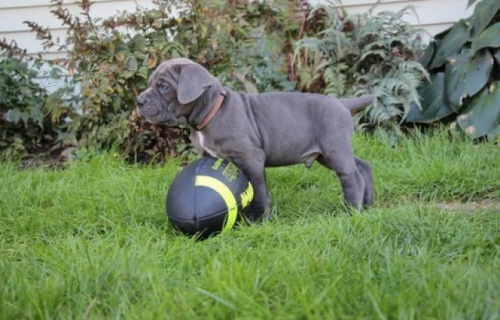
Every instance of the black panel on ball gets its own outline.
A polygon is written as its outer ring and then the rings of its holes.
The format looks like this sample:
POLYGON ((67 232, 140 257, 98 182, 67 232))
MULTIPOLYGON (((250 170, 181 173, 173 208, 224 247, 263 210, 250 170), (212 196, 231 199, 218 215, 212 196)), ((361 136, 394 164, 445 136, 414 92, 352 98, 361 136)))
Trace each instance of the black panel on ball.
POLYGON ((169 217, 182 220, 195 220, 195 213, 194 208, 195 204, 193 200, 195 197, 195 190, 194 186, 196 175, 196 169, 199 163, 193 162, 184 167, 183 169, 175 178, 169 188, 167 195, 167 212, 169 217))
POLYGON ((247 179, 235 165, 224 159, 209 157, 203 157, 187 165, 175 178, 168 190, 166 202, 167 214, 170 222, 175 228, 188 235, 198 234, 203 238, 216 234, 223 230, 228 214, 228 210, 232 209, 232 218, 235 214, 239 217, 242 212, 242 194, 250 194, 250 201, 253 194, 251 187, 247 179))

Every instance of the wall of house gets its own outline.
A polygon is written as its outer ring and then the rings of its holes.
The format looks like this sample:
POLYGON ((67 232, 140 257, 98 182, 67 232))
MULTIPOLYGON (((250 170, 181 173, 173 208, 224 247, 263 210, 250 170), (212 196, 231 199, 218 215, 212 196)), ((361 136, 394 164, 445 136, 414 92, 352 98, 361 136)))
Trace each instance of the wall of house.
MULTIPOLYGON (((44 56, 55 58, 63 57, 65 52, 58 52, 57 48, 53 48, 47 51, 43 50, 41 42, 36 39, 36 36, 23 21, 34 21, 41 25, 50 29, 54 39, 59 38, 63 43, 66 36, 67 27, 61 25, 61 21, 55 18, 51 12, 51 0, 0 0, 0 38, 16 41, 21 48, 25 48, 32 54, 40 52, 44 52, 44 56)), ((134 11, 137 5, 144 7, 153 7, 152 0, 92 0, 94 3, 91 10, 93 17, 106 17, 124 11, 134 11)), ((76 0, 64 0, 65 7, 72 13, 77 14, 81 11, 76 3, 76 0)))
MULTIPOLYGON (((374 12, 387 11, 398 11, 409 6, 414 6, 416 14, 411 14, 406 17, 407 21, 426 29, 430 34, 434 35, 446 29, 460 19, 470 16, 473 12, 473 6, 467 9, 468 0, 383 0, 374 8, 374 12)), ((375 0, 342 0, 343 5, 350 14, 354 14, 366 12, 378 1, 375 0)), ((325 2, 321 0, 314 0, 315 3, 325 2)))
MULTIPOLYGON (((34 21, 45 27, 49 28, 55 40, 64 41, 67 29, 51 12, 51 0, 0 0, 0 38, 4 38, 10 41, 14 41, 22 48, 26 48, 30 54, 42 53, 45 58, 65 58, 65 52, 54 47, 44 51, 41 41, 37 40, 35 35, 23 21, 34 21)), ((468 0, 383 0, 374 7, 378 0, 330 0, 330 2, 339 3, 351 14, 364 13, 371 9, 375 12, 384 11, 397 11, 412 5, 415 9, 415 13, 410 14, 406 17, 408 21, 425 29, 431 34, 436 34, 445 29, 461 18, 470 16, 474 8, 466 8, 468 0)), ((104 17, 125 11, 134 11, 137 6, 146 7, 155 7, 151 0, 93 0, 94 4, 91 11, 94 17, 104 17)), ((71 12, 77 14, 80 10, 76 4, 77 0, 64 0, 65 7, 71 12)), ((40 81, 45 81, 50 78, 46 69, 41 71, 40 81)), ((310 4, 326 3, 328 0, 309 0, 310 4)), ((57 88, 58 86, 55 82, 52 87, 57 88)))
MULTIPOLYGON (((66 29, 51 13, 50 0, 0 0, 0 38, 16 41, 19 46, 27 49, 29 53, 36 53, 44 51, 41 44, 23 21, 33 21, 50 28, 54 37, 65 41, 66 29)), ((376 12, 385 10, 390 11, 400 10, 407 6, 415 6, 416 15, 407 15, 407 20, 426 29, 432 34, 435 34, 447 28, 454 22, 471 14, 472 9, 466 10, 468 0, 384 0, 373 10, 376 12)), ((94 4, 91 12, 97 17, 105 17, 121 11, 133 11, 137 5, 144 7, 153 7, 152 0, 93 0, 94 4)), ((342 0, 343 5, 349 13, 353 14, 367 12, 377 1, 375 0, 342 0)), ((76 4, 76 0, 65 0, 65 7, 72 12, 77 13, 79 9, 76 4)), ((49 57, 63 57, 65 52, 58 52, 57 47, 43 53, 49 57)), ((310 0, 310 4, 324 3, 326 0, 310 0)), ((337 0, 332 2, 341 2, 337 0)))

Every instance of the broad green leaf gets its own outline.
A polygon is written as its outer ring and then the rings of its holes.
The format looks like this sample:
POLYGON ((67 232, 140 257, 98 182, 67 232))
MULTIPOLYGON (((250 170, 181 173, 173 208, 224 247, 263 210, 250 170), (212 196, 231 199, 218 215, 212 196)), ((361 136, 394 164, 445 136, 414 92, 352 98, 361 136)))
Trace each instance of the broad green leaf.
POLYGON ((476 2, 478 0, 469 0, 467 5, 467 9, 468 8, 476 2))
POLYGON ((500 66, 500 49, 496 49, 494 53, 494 57, 496 61, 498 66, 500 66))
POLYGON ((431 62, 435 52, 436 43, 435 42, 431 42, 427 48, 422 56, 420 57, 419 61, 424 67, 428 67, 430 62, 431 62))
POLYGON ((411 104, 405 119, 406 122, 431 123, 436 121, 454 112, 447 106, 444 100, 445 75, 443 71, 432 76, 430 81, 426 82, 423 86, 420 87, 418 91, 421 98, 421 110, 415 102, 411 104))
POLYGON ((458 118, 458 123, 461 129, 469 135, 473 139, 485 136, 492 136, 500 129, 500 81, 496 81, 489 86, 483 89, 480 94, 479 94, 471 100, 466 109, 458 118))
POLYGON ((458 54, 460 50, 469 39, 470 35, 470 29, 465 20, 459 20, 450 30, 443 39, 442 43, 438 46, 433 60, 430 65, 430 69, 434 69, 443 65, 451 58, 458 54))
POLYGON ((487 47, 496 48, 500 47, 500 23, 496 23, 483 31, 478 37, 473 40, 471 47, 471 55, 475 54, 478 51, 482 49, 487 47))
POLYGON ((446 101, 453 110, 458 112, 461 108, 463 104, 463 100, 467 97, 472 97, 484 87, 488 81, 493 68, 493 56, 486 50, 479 52, 475 55, 471 57, 468 52, 462 53, 447 63, 445 74, 445 93, 446 101))
POLYGON ((438 47, 440 44, 446 36, 449 33, 453 26, 450 27, 442 31, 435 35, 434 36, 433 38, 437 45, 438 47))
POLYGON ((496 15, 500 8, 500 1, 496 0, 483 0, 478 2, 474 10, 472 18, 473 26, 472 35, 475 36, 481 33, 490 23, 496 15))

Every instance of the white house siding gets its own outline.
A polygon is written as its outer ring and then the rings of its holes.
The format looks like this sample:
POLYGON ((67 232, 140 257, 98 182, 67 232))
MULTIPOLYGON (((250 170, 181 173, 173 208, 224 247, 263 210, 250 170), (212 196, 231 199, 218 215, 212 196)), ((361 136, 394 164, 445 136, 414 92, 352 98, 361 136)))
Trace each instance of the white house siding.
MULTIPOLYGON (((21 48, 26 48, 30 54, 42 52, 41 43, 23 22, 27 20, 36 22, 45 27, 49 27, 54 37, 60 37, 63 41, 67 33, 65 28, 50 12, 50 0, 0 0, 0 38, 5 38, 9 40, 15 40, 21 48)), ((418 17, 414 15, 407 15, 407 20, 426 29, 432 34, 435 34, 445 29, 458 20, 471 14, 472 10, 466 10, 468 0, 384 0, 375 8, 375 12, 382 11, 396 11, 408 6, 415 6, 418 17)), ((154 6, 151 0, 93 0, 94 4, 91 12, 97 17, 103 17, 115 14, 120 11, 133 11, 137 5, 144 7, 150 7, 154 6)), ((376 3, 376 0, 343 0, 342 2, 347 11, 352 14, 365 12, 376 3)), ((76 0, 65 0, 66 7, 73 13, 79 13, 79 8, 75 5, 76 0)), ((57 48, 53 48, 43 54, 47 57, 64 57, 64 52, 57 52, 57 48)), ((310 4, 324 3, 326 0, 311 0, 310 4)))
MULTIPOLYGON (((42 45, 41 41, 37 40, 35 35, 23 21, 30 21, 37 22, 40 26, 49 28, 53 37, 53 41, 59 38, 62 44, 67 34, 67 29, 51 12, 51 0, 0 0, 0 38, 4 38, 10 41, 15 41, 20 48, 27 49, 28 53, 33 55, 41 53, 44 58, 53 59, 64 58, 66 54, 64 51, 58 51, 58 47, 56 46, 44 51, 42 45)), ((110 16, 123 11, 135 11, 137 6, 146 7, 155 7, 151 0, 92 0, 93 4, 91 11, 94 18, 110 16)), ((50 93, 60 88, 64 83, 66 77, 55 79, 49 75, 52 67, 48 65, 44 65, 40 70, 36 81, 50 93)), ((68 9, 72 14, 78 14, 81 10, 77 5, 75 0, 64 0, 64 7, 68 9)), ((62 74, 69 75, 69 71, 61 68, 62 74)), ((86 19, 82 15, 81 19, 86 19)))
MULTIPOLYGON (((51 12, 50 0, 0 0, 0 38, 5 38, 10 41, 15 40, 19 47, 27 49, 30 54, 38 53, 43 51, 41 43, 36 36, 23 21, 32 21, 50 29, 54 38, 60 38, 63 43, 64 41, 67 29, 61 23, 51 12)), ((122 11, 134 11, 137 5, 144 7, 153 7, 152 0, 92 0, 94 3, 91 9, 91 14, 95 17, 103 17, 110 16, 122 11)), ((64 0, 65 7, 72 13, 77 15, 81 9, 76 5, 76 0, 64 0)), ((48 57, 58 58, 64 56, 64 52, 58 52, 56 47, 44 52, 44 56, 48 57)))
MULTIPOLYGON (((398 11, 406 7, 410 6, 414 7, 417 15, 412 13, 406 16, 406 20, 427 30, 430 34, 434 35, 448 28, 454 23, 462 18, 470 16, 473 12, 473 7, 467 8, 468 0, 384 0, 374 8, 374 12, 387 11, 398 11)), ((343 0, 342 2, 344 7, 349 14, 363 13, 369 10, 377 1, 373 0, 343 0)))

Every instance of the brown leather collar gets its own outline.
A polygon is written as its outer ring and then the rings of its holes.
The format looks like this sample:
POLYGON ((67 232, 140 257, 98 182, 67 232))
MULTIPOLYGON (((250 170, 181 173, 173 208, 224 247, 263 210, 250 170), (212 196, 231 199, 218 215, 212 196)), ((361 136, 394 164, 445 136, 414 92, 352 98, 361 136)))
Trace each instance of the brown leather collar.
POLYGON ((208 125, 208 124, 213 118, 217 112, 220 108, 227 94, 225 90, 223 89, 222 89, 215 103, 210 111, 204 120, 199 124, 195 125, 195 129, 199 131, 200 131, 208 125))

